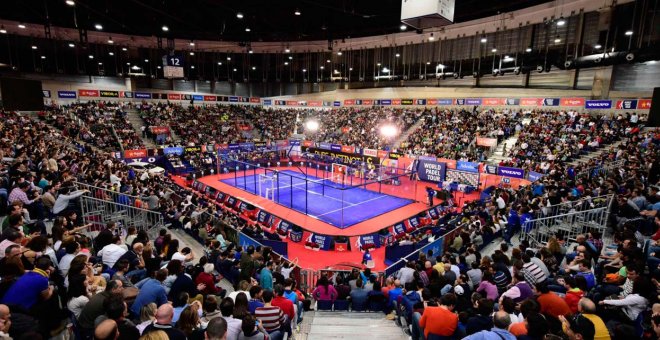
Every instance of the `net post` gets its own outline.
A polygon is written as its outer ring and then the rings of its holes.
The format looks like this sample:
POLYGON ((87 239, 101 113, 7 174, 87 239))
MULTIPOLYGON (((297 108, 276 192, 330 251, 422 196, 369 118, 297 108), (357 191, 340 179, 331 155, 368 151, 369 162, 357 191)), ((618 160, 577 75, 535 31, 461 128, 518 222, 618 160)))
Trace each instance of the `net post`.
POLYGON ((309 191, 308 190, 308 180, 309 179, 305 178, 305 213, 307 216, 308 212, 308 195, 309 191))

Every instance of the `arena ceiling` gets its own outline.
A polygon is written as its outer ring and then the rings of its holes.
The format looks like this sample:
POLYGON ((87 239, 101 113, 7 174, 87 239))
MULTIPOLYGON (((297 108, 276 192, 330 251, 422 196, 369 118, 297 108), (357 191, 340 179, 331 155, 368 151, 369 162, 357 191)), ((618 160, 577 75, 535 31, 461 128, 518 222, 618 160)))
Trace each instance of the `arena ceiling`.
MULTIPOLYGON (((400 14, 401 0, 287 0, 283 1, 263 0, 196 0, 192 1, 174 0, 3 0, 0 18, 32 24, 49 24, 53 26, 97 30, 96 25, 101 25, 104 32, 132 35, 155 36, 190 39, 236 41, 289 41, 339 39, 394 33, 400 31, 400 14), (167 33, 162 27, 167 26, 167 33), (237 17, 240 12, 242 18, 237 17)), ((455 22, 462 22, 549 2, 551 0, 456 0, 455 22)))

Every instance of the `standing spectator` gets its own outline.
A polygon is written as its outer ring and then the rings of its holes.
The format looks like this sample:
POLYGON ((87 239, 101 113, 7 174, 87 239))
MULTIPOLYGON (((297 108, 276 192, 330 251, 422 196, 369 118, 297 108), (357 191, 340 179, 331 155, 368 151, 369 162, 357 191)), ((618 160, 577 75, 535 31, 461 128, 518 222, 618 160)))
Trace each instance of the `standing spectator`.
POLYGON ((272 290, 273 288, 273 277, 272 273, 273 263, 272 261, 267 261, 265 265, 260 272, 260 276, 259 279, 260 285, 263 289, 267 289, 272 290))
POLYGON ((220 311, 224 320, 227 325, 227 340, 235 340, 237 339, 241 329, 241 320, 233 317, 234 307, 234 301, 229 298, 224 298, 220 304, 220 311))

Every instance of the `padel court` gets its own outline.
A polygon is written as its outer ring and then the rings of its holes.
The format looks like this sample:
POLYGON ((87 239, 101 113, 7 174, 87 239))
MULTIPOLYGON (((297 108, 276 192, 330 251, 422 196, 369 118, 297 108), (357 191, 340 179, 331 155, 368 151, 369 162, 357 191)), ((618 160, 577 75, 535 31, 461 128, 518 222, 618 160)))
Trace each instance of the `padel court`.
POLYGON ((300 212, 341 229, 348 227, 413 203, 410 199, 401 198, 371 190, 369 185, 359 186, 348 186, 334 181, 289 170, 283 170, 269 176, 250 175, 224 179, 221 182, 259 196, 264 197, 286 207, 300 212))

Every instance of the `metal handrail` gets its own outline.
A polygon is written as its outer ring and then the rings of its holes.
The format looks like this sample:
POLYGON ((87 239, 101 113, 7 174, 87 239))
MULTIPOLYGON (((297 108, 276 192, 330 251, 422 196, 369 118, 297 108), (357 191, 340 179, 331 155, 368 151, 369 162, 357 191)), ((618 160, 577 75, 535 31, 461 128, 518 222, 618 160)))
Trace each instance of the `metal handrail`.
POLYGON ((609 213, 610 205, 582 211, 580 211, 546 217, 538 218, 528 221, 526 225, 522 229, 529 229, 529 232, 525 234, 539 244, 544 243, 553 235, 559 231, 563 231, 565 240, 575 241, 577 235, 582 234, 591 229, 596 229, 600 231, 604 234, 609 213))

